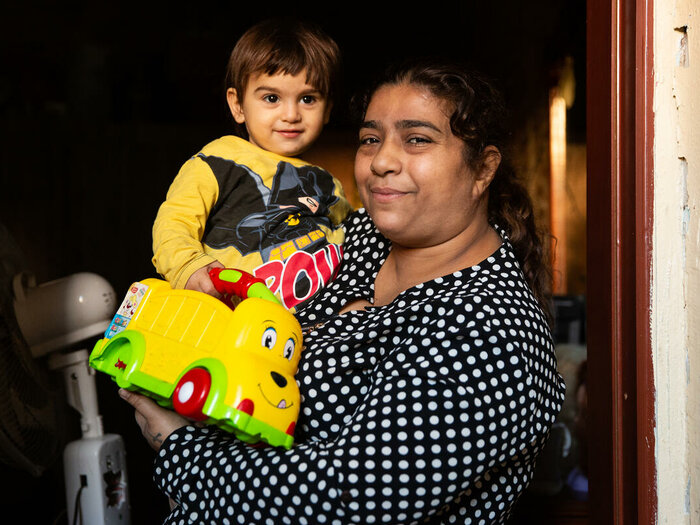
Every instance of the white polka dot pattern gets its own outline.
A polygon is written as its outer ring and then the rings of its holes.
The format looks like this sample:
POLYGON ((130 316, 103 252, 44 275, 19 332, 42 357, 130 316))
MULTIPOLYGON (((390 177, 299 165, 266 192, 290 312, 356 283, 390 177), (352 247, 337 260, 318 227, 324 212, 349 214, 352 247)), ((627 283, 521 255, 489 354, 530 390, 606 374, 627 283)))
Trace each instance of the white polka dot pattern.
POLYGON ((557 371, 549 329, 523 278, 507 239, 499 250, 479 265, 418 285, 400 294, 391 304, 337 316, 337 310, 350 299, 372 299, 374 279, 390 247, 363 210, 349 218, 343 263, 338 278, 296 313, 303 326, 314 327, 308 331, 297 378, 302 396, 302 408, 295 437, 297 444, 290 450, 248 447, 218 429, 186 427, 172 434, 162 447, 156 462, 155 479, 159 486, 179 503, 167 523, 313 524, 436 523, 504 523, 514 503, 532 478, 534 461, 563 402, 564 384, 557 371))

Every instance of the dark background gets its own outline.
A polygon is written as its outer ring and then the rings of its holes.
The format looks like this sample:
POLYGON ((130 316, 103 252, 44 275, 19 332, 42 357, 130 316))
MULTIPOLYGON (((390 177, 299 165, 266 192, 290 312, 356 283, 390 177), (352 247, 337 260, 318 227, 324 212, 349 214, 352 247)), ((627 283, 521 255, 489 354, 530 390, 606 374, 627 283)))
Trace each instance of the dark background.
MULTIPOLYGON (((566 55, 574 58, 578 100, 584 101, 585 0, 570 0, 429 2, 413 4, 385 2, 305 4, 260 3, 258 8, 238 2, 198 2, 182 8, 177 3, 129 2, 17 2, 0 10, 0 223, 16 242, 28 270, 36 274, 39 283, 83 271, 99 273, 112 284, 120 301, 130 282, 155 275, 151 263, 151 225, 159 205, 180 165, 209 141, 232 131, 222 81, 228 56, 239 35, 256 21, 270 16, 295 15, 317 21, 337 40, 344 55, 344 94, 335 102, 334 114, 319 148, 353 148, 356 138, 347 110, 347 97, 391 61, 423 55, 444 55, 464 59, 495 79, 510 105, 514 138, 527 127, 546 118, 549 90, 566 55)), ((139 434, 131 410, 118 400, 113 384, 98 376, 100 407, 106 432, 120 433, 127 443, 133 524, 160 522, 167 511, 166 501, 150 482, 152 453, 139 434)), ((38 479, 16 468, 0 466, 5 492, 1 497, 2 510, 20 510, 30 523, 60 523, 64 501, 61 464, 60 458, 38 479)), ((584 104, 578 103, 569 111, 569 134, 572 140, 584 140, 584 104)), ((68 409, 60 440, 79 438, 77 417, 68 409)))

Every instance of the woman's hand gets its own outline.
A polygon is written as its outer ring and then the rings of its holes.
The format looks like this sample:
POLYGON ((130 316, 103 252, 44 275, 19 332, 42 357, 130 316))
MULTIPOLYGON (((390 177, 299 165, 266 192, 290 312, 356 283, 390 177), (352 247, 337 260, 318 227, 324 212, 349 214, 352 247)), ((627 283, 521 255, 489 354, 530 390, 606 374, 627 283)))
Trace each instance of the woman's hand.
POLYGON ((189 421, 178 414, 170 410, 161 407, 151 399, 139 394, 123 389, 119 389, 119 395, 135 408, 135 419, 141 429, 142 433, 152 448, 157 452, 165 439, 174 431, 190 423, 189 421))

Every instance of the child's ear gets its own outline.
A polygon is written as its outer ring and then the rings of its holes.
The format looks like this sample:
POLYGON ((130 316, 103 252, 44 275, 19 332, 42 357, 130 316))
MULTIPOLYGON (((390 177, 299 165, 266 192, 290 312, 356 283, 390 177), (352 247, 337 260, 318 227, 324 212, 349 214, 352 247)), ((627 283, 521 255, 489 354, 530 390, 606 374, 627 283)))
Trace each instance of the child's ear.
POLYGON ((324 117, 323 121, 324 125, 328 124, 330 117, 333 105, 333 103, 329 101, 328 101, 326 105, 326 107, 324 111, 324 117))
POLYGON ((228 88, 226 94, 227 102, 234 120, 239 124, 243 124, 245 121, 245 116, 243 111, 241 101, 239 99, 236 89, 232 88, 228 88))

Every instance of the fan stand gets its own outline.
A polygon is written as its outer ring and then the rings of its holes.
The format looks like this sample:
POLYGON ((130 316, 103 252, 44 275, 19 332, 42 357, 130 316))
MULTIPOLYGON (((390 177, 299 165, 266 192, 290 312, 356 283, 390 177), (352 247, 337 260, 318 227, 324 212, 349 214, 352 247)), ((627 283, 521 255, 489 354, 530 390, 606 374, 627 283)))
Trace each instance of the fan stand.
POLYGON ((48 361, 49 368, 63 371, 69 405, 80 413, 82 437, 68 444, 64 451, 64 470, 68 523, 99 524, 130 524, 125 450, 122 438, 116 434, 104 434, 101 417, 98 411, 95 371, 88 364, 89 353, 84 348, 70 353, 50 355, 48 361))
POLYGON ((114 434, 104 434, 101 417, 98 410, 95 370, 89 366, 89 353, 86 349, 59 351, 70 348, 103 333, 109 324, 115 308, 114 291, 106 280, 98 275, 84 272, 38 285, 33 275, 23 272, 13 278, 14 305, 17 322, 34 359, 48 356, 47 363, 50 369, 63 372, 68 402, 81 416, 81 438, 68 444, 64 450, 64 470, 68 524, 99 525, 130 524, 130 514, 127 485, 125 449, 121 436, 114 434))

